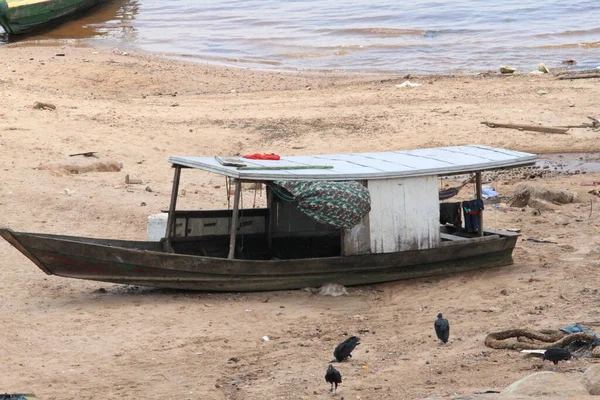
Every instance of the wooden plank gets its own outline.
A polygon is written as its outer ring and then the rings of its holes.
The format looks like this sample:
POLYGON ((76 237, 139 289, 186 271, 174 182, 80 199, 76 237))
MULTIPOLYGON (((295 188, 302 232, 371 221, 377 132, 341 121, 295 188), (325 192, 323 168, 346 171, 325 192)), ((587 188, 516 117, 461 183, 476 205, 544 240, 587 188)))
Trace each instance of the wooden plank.
POLYGON ((167 228, 166 237, 163 243, 165 252, 173 252, 170 241, 175 235, 175 231, 176 217, 175 215, 177 199, 181 173, 181 166, 174 166, 175 170, 173 181, 169 211, 167 222, 167 228))
POLYGON ((246 163, 241 159, 237 157, 231 157, 215 156, 215 158, 221 165, 228 166, 239 167, 243 167, 247 166, 247 163, 246 163))
MULTIPOLYGON (((476 180, 475 184, 476 190, 476 197, 478 200, 482 200, 482 177, 481 172, 477 171, 475 177, 476 175, 476 180)), ((484 236, 483 223, 483 210, 481 210, 477 215, 479 228, 478 232, 478 236, 482 237, 484 236)))
POLYGON ((557 78, 560 80, 568 80, 583 79, 600 78, 600 74, 596 73, 594 74, 586 74, 567 76, 561 76, 557 78))
POLYGON ((480 123, 489 126, 487 127, 494 128, 498 127, 501 128, 505 128, 523 130, 534 131, 548 133, 562 134, 566 134, 569 128, 554 127, 550 127, 534 125, 514 124, 483 121, 480 123))
MULTIPOLYGON (((231 217, 231 209, 216 209, 214 210, 176 210, 175 213, 176 218, 216 218, 231 217)), ((244 216, 250 217, 265 216, 269 213, 267 208, 246 208, 244 209, 240 209, 240 213, 244 216)), ((160 212, 168 212, 168 210, 164 210, 160 212)))
POLYGON ((266 216, 265 227, 266 232, 265 232, 267 247, 270 251, 272 248, 272 236, 275 226, 276 219, 274 218, 274 214, 276 214, 277 206, 277 202, 274 200, 272 191, 269 185, 266 185, 266 195, 267 201, 268 215, 266 216))
POLYGON ((440 236, 442 240, 454 241, 461 240, 470 240, 470 238, 454 235, 442 232, 441 234, 440 232, 440 236))
POLYGON ((232 213, 231 223, 230 244, 229 250, 228 259, 233 259, 235 255, 235 248, 237 232, 238 228, 239 208, 240 199, 241 195, 241 181, 237 180, 235 183, 235 188, 234 203, 232 213))
MULTIPOLYGON (((230 230, 231 210, 230 215, 226 217, 214 218, 187 218, 188 225, 184 235, 188 236, 202 236, 216 234, 229 234, 230 230)), ((239 223, 238 234, 265 233, 265 217, 262 216, 248 217, 241 212, 239 214, 239 223)))
POLYGON ((484 232, 488 234, 495 235, 503 236, 516 237, 520 236, 520 233, 505 230, 497 229, 487 228, 483 230, 485 231, 484 232))
POLYGON ((327 165, 312 165, 308 166, 273 166, 251 167, 244 166, 236 168, 239 170, 274 170, 272 171, 281 170, 292 170, 315 169, 333 169, 333 166, 327 165))
POLYGON ((501 236, 497 235, 489 235, 487 236, 479 237, 465 238, 469 241, 468 242, 464 241, 448 241, 442 242, 440 243, 440 247, 456 246, 463 246, 467 243, 474 244, 484 242, 490 242, 501 238, 501 236))

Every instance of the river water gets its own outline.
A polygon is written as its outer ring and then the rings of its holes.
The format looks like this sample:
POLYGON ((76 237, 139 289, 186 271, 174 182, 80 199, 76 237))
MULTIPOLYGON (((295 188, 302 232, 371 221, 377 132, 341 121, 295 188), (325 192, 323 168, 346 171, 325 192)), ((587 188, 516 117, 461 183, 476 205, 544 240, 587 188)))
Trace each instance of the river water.
POLYGON ((566 60, 574 60, 577 64, 569 69, 592 69, 600 66, 600 0, 551 0, 541 1, 519 0, 488 1, 474 0, 449 1, 417 0, 408 1, 386 0, 261 0, 239 1, 205 0, 108 0, 78 18, 20 41, 83 38, 123 49, 140 50, 161 53, 167 56, 251 68, 289 70, 331 70, 351 72, 434 73, 470 73, 497 69, 501 65, 509 65, 524 71, 535 70, 541 61, 551 68, 566 68, 566 60))

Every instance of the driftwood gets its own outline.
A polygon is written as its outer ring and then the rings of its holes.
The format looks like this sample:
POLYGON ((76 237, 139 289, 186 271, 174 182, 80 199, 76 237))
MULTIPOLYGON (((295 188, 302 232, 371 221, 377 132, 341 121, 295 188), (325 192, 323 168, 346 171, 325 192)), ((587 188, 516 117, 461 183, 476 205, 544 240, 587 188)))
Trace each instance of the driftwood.
POLYGON ((313 169, 331 169, 334 167, 327 165, 312 165, 308 166, 282 166, 276 167, 278 166, 268 167, 237 167, 238 170, 290 170, 313 169))
POLYGON ((568 71, 564 71, 556 73, 556 76, 575 75, 590 74, 596 73, 600 73, 598 69, 588 69, 586 70, 568 71))
POLYGON ((496 127, 513 129, 534 131, 550 133, 561 134, 566 134, 569 128, 557 127, 550 127, 531 125, 511 124, 499 123, 484 121, 481 123, 491 128, 496 128, 496 127))
POLYGON ((92 157, 98 158, 95 154, 98 152, 85 152, 81 153, 69 154, 69 157, 77 156, 92 157))
POLYGON ((592 117, 586 117, 591 120, 592 120, 592 123, 583 123, 579 125, 575 125, 561 126, 561 128, 600 128, 600 120, 596 118, 592 117))
POLYGON ((600 73, 595 73, 593 74, 581 74, 575 75, 569 76, 571 75, 561 76, 557 78, 560 80, 566 80, 585 79, 596 78, 600 78, 600 73))
POLYGON ((510 349, 514 350, 537 349, 546 349, 553 346, 561 347, 563 348, 576 341, 593 342, 596 340, 596 336, 588 333, 578 333, 568 334, 559 330, 546 330, 536 331, 528 329, 513 329, 504 331, 490 333, 485 339, 484 344, 488 347, 496 349, 510 349), (516 338, 518 342, 507 342, 506 340, 512 338, 516 338))

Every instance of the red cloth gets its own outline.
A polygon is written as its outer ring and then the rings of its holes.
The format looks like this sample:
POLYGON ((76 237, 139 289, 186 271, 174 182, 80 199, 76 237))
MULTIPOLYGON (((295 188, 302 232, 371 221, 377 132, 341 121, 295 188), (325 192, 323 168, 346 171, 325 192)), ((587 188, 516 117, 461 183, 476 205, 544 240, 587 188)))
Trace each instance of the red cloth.
POLYGON ((266 160, 280 160, 280 156, 275 154, 247 154, 249 155, 244 155, 243 158, 251 159, 266 160))

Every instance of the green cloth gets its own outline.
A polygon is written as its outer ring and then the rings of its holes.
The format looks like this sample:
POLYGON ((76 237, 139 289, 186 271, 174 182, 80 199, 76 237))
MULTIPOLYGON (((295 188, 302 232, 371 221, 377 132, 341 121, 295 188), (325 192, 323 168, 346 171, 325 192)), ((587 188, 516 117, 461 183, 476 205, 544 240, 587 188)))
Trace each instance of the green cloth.
POLYGON ((307 215, 321 223, 348 229, 354 227, 371 209, 370 195, 368 189, 363 185, 357 182, 317 181, 274 181, 275 187, 271 186, 275 195, 286 201, 297 201, 299 209, 307 215), (284 193, 281 188, 285 189, 284 193))

